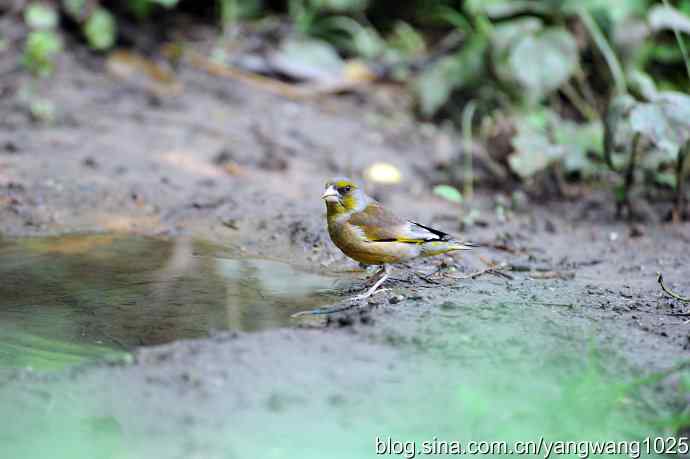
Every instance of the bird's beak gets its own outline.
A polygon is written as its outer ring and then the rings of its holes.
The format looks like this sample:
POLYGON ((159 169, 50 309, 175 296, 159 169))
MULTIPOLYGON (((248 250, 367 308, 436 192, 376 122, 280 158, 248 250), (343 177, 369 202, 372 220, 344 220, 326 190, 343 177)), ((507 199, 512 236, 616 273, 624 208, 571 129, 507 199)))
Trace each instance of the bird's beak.
POLYGON ((334 186, 329 186, 324 193, 321 198, 326 201, 329 202, 333 202, 338 201, 339 197, 339 195, 337 191, 334 186))

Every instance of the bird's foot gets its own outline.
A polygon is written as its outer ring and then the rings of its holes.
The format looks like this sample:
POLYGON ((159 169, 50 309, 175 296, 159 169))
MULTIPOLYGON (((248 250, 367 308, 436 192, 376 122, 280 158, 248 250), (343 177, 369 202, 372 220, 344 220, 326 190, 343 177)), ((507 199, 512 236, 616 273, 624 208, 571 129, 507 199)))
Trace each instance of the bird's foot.
POLYGON ((362 300, 367 299, 376 294, 390 290, 387 288, 379 288, 390 275, 390 269, 386 264, 381 272, 382 274, 377 280, 372 287, 368 289, 365 293, 356 296, 347 301, 346 306, 339 306, 331 308, 308 310, 310 311, 302 311, 294 314, 290 317, 294 318, 306 315, 320 315, 331 314, 348 310, 357 307, 356 303, 362 300))
POLYGON ((381 289, 379 288, 388 277, 389 277, 390 271, 387 265, 385 265, 382 271, 382 275, 378 279, 371 288, 364 293, 353 298, 353 301, 358 301, 369 298, 376 293, 389 289, 381 289))

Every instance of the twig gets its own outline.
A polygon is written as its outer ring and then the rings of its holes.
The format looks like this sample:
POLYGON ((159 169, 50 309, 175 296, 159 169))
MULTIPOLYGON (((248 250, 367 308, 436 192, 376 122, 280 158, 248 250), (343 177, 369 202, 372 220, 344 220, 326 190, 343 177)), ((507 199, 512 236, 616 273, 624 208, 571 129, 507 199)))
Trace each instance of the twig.
POLYGON ((317 308, 317 309, 301 311, 293 314, 289 317, 295 318, 307 315, 324 315, 331 314, 348 310, 356 307, 359 304, 356 302, 351 302, 353 303, 343 306, 336 307, 330 308, 317 308))
POLYGON ((624 206, 628 213, 629 217, 632 217, 632 212, 629 194, 634 183, 635 175, 635 170, 637 162, 641 135, 638 131, 633 137, 632 148, 628 165, 625 175, 624 180, 623 197, 622 201, 617 202, 617 216, 620 217, 624 206))
POLYGON ((457 276, 451 275, 447 275, 447 277, 460 280, 467 279, 474 279, 484 274, 490 274, 510 280, 514 280, 513 276, 500 271, 506 267, 503 265, 499 266, 493 265, 478 271, 469 274, 457 276))
POLYGON ((414 272, 414 275, 426 282, 430 284, 437 285, 441 285, 441 283, 434 280, 430 278, 430 277, 418 272, 414 272))
POLYGON ((664 285, 662 273, 658 272, 657 273, 657 281, 664 292, 675 299, 676 299, 682 302, 690 303, 690 297, 683 297, 676 293, 675 293, 669 289, 664 285))

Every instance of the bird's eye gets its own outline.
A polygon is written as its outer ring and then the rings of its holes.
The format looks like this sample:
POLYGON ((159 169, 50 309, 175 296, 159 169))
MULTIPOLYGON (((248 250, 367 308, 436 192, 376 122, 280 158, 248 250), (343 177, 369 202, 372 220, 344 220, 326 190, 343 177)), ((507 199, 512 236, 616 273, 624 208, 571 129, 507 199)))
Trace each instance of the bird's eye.
POLYGON ((345 194, 352 190, 350 185, 346 185, 348 186, 341 187, 339 190, 339 191, 341 194, 345 194))

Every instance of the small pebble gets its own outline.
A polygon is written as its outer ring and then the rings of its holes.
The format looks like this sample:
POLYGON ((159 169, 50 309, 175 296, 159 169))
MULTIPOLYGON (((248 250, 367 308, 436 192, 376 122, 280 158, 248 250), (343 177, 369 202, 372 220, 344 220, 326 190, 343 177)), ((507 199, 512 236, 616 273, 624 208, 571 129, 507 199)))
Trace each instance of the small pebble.
POLYGON ((83 166, 93 169, 97 169, 99 165, 97 161, 92 157, 88 156, 89 157, 84 158, 82 162, 83 166))
POLYGON ((629 234, 631 238, 636 238, 641 237, 645 234, 644 233, 641 227, 637 225, 632 225, 629 230, 629 234))
POLYGON ((440 306, 441 309, 444 310, 449 310, 456 309, 458 306, 454 303, 450 301, 444 301, 440 306))
POLYGON ((397 304, 403 301, 406 298, 402 295, 394 295, 389 299, 389 303, 392 304, 397 304))

